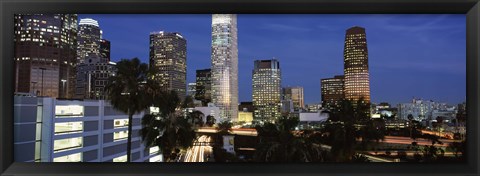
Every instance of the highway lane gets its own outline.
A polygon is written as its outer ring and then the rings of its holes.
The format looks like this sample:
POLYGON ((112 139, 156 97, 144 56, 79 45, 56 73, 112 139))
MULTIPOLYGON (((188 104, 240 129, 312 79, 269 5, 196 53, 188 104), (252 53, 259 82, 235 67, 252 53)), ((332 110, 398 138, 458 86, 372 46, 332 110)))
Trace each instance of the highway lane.
MULTIPOLYGON (((206 155, 209 155, 212 151, 212 147, 210 146, 192 146, 192 147, 188 149, 185 155, 184 163, 185 162, 205 162, 206 155)), ((199 142, 209 142, 211 141, 211 137, 205 135, 201 135, 197 140, 199 142)))

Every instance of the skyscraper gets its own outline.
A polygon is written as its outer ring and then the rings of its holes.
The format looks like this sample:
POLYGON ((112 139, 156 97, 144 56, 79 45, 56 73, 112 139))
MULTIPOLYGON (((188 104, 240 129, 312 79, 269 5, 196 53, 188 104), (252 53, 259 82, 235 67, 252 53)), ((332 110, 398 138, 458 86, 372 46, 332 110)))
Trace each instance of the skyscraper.
POLYGON ((32 93, 38 96, 47 96, 57 98, 72 98, 75 93, 75 74, 77 39, 77 22, 78 18, 76 14, 16 14, 14 17, 14 70, 14 76, 15 92, 32 93))
POLYGON ((201 70, 196 70, 196 90, 195 99, 202 101, 203 106, 206 106, 210 101, 211 103, 211 69, 205 69, 201 70))
POLYGON ((275 59, 269 60, 256 60, 254 63, 254 67, 252 79, 253 88, 252 91, 252 95, 254 110, 254 120, 261 121, 274 121, 281 116, 280 110, 281 106, 281 73, 280 66, 279 62, 275 59))
POLYGON ((167 32, 162 31, 158 32, 152 32, 150 35, 150 67, 154 67, 159 71, 156 77, 160 83, 160 87, 165 91, 169 91, 173 90, 177 92, 179 98, 183 100, 186 96, 186 91, 187 85, 186 80, 187 64, 187 42, 185 38, 179 33, 175 32, 167 32))
POLYGON ((102 32, 97 21, 93 19, 87 18, 83 19, 81 19, 78 26, 78 46, 77 50, 78 56, 78 63, 84 63, 87 58, 92 58, 101 57, 100 49, 102 36, 102 32))
POLYGON ((89 18, 80 19, 79 25, 78 38, 78 47, 77 52, 79 53, 78 62, 76 69, 77 73, 76 80, 76 98, 85 99, 105 99, 105 88, 108 82, 109 77, 113 76, 116 72, 115 63, 109 61, 110 59, 110 43, 108 40, 102 39, 102 31, 97 21, 89 18))
POLYGON ((236 121, 238 113, 238 58, 237 35, 237 19, 235 14, 212 14, 212 44, 211 59, 212 67, 211 65, 212 83, 212 101, 216 106, 220 108, 220 117, 236 121))
POLYGON ((345 98, 349 100, 353 100, 355 104, 360 98, 364 98, 365 103, 370 103, 370 87, 369 76, 368 57, 368 53, 366 37, 365 29, 361 27, 356 26, 346 30, 345 42, 344 49, 344 64, 345 86, 345 98))
POLYGON ((303 87, 295 86, 297 87, 286 87, 282 89, 283 99, 284 100, 290 100, 294 103, 293 104, 294 111, 298 111, 304 108, 305 108, 304 101, 304 94, 303 87))
POLYGON ((321 79, 321 93, 322 107, 326 108, 327 109, 333 109, 339 107, 341 100, 345 99, 344 88, 344 76, 342 75, 338 75, 331 78, 329 78, 321 79))

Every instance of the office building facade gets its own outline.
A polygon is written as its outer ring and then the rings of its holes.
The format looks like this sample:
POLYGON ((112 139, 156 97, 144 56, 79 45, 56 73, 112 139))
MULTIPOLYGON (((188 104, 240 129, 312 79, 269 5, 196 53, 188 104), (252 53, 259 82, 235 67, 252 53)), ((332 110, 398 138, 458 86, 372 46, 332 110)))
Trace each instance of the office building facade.
POLYGON ((108 40, 102 39, 102 31, 97 21, 89 18, 79 20, 78 46, 77 53, 79 53, 78 58, 78 63, 76 67, 76 91, 75 97, 81 99, 106 99, 105 87, 107 86, 109 77, 114 76, 116 72, 116 64, 110 61, 110 43, 108 40))
POLYGON ((293 104, 294 111, 299 111, 305 108, 304 99, 304 94, 303 87, 295 86, 297 87, 286 87, 282 89, 283 100, 292 100, 293 104))
POLYGON ((355 103, 362 97, 365 103, 370 103, 370 85, 369 76, 368 53, 366 34, 365 29, 361 27, 356 26, 346 30, 344 50, 344 65, 345 87, 344 91, 346 99, 351 100, 355 103))
POLYGON ((252 90, 252 95, 254 110, 254 121, 266 121, 273 122, 281 116, 281 73, 279 61, 275 59, 270 60, 257 60, 254 62, 254 66, 252 78, 253 89, 252 90))
POLYGON ((79 64, 84 63, 87 58, 101 58, 101 51, 102 31, 98 23, 98 21, 88 18, 84 18, 86 19, 80 19, 80 21, 78 27, 78 46, 77 50, 78 56, 78 61, 77 61, 79 64))
POLYGON ((321 79, 321 95, 322 107, 326 109, 331 110, 339 107, 342 100, 345 99, 344 88, 344 80, 345 80, 343 75, 338 75, 331 78, 329 78, 321 79))
POLYGON ((211 102, 211 80, 212 82, 211 75, 211 69, 204 69, 200 70, 196 70, 196 91, 195 98, 196 100, 200 100, 204 106, 211 102))
MULTIPOLYGON (((87 101, 69 100, 60 100, 48 97, 26 97, 14 96, 14 145, 15 151, 14 156, 15 162, 126 162, 126 151, 128 128, 128 115, 115 109, 107 102, 103 100, 91 100, 87 101)), ((158 147, 154 147, 146 149, 141 140, 139 133, 141 126, 141 119, 144 113, 140 113, 133 116, 132 149, 132 162, 158 162, 162 160, 158 147)))
POLYGON ((156 76, 160 84, 161 89, 165 91, 176 91, 179 98, 183 100, 186 96, 186 91, 187 85, 186 81, 187 67, 187 42, 185 38, 179 33, 175 32, 169 32, 161 31, 159 32, 152 32, 150 35, 150 59, 149 63, 152 68, 156 68, 158 72, 156 76))
POLYGON ((57 98, 72 98, 75 93, 75 73, 77 41, 77 22, 78 18, 76 14, 15 14, 14 19, 14 91, 18 93, 30 93, 39 96, 45 96, 57 98))
POLYGON ((237 18, 235 14, 212 14, 212 41, 211 60, 212 90, 211 95, 213 104, 220 108, 220 117, 236 121, 238 114, 238 56, 237 33, 237 18))
POLYGON ((105 58, 92 57, 94 58, 87 58, 85 62, 78 65, 77 68, 76 96, 77 98, 84 99, 93 99, 98 100, 107 98, 106 93, 106 87, 108 83, 108 79, 112 76, 115 76, 116 72, 117 72, 116 63, 112 62, 108 62, 105 58))

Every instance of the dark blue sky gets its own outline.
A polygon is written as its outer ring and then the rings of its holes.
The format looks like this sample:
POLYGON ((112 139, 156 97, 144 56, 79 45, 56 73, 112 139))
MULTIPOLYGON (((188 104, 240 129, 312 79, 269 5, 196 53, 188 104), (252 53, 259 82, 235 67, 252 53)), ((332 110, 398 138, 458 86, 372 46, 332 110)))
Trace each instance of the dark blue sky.
MULTIPOLYGON (((304 86, 305 103, 320 103, 320 79, 343 74, 343 46, 345 30, 353 26, 361 26, 366 28, 369 57, 372 102, 388 102, 393 104, 408 102, 414 97, 454 104, 464 101, 466 94, 466 15, 319 15, 252 15, 242 14, 238 16, 239 74, 239 101, 251 101, 251 79, 254 59, 270 59, 274 57, 280 61, 283 86, 304 86)), ((187 82, 195 82, 195 70, 210 67, 211 37, 211 15, 95 15, 81 14, 79 18, 92 18, 98 20, 103 32, 103 37, 111 41, 111 56, 113 61, 128 58, 139 57, 143 62, 148 63, 149 51, 149 32, 156 31, 180 32, 187 40, 187 82)))

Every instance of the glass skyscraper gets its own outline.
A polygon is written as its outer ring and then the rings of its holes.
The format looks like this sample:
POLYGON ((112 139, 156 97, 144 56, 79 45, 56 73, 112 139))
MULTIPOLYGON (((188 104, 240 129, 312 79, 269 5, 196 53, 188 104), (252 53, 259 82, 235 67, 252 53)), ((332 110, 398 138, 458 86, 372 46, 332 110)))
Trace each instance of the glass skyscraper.
POLYGON ((345 42, 344 49, 344 65, 345 87, 345 99, 354 101, 354 103, 362 97, 366 103, 370 103, 370 85, 369 76, 368 57, 368 53, 366 37, 365 29, 361 27, 356 26, 346 30, 345 42))
POLYGON ((182 101, 186 96, 187 82, 186 84, 187 60, 187 42, 185 38, 179 33, 175 32, 167 32, 161 31, 159 32, 152 32, 150 35, 150 67, 156 67, 158 73, 156 77, 159 81, 161 89, 165 91, 169 91, 173 90, 177 92, 177 94, 182 101))
POLYGON ((237 120, 238 112, 238 58, 237 35, 237 18, 235 14, 212 14, 212 42, 211 61, 212 91, 211 93, 212 101, 216 106, 220 108, 220 117, 229 119, 235 121, 237 120))
POLYGON ((279 61, 275 59, 270 60, 256 60, 254 63, 254 68, 252 78, 253 89, 252 90, 252 95, 254 110, 254 120, 259 121, 267 121, 272 122, 279 118, 281 114, 280 112, 281 108, 281 73, 279 61))
POLYGON ((77 22, 78 18, 76 14, 16 14, 14 17, 14 65, 15 69, 14 74, 15 93, 27 93, 57 98, 72 98, 75 93, 75 74, 77 39, 77 22))

